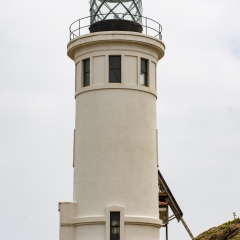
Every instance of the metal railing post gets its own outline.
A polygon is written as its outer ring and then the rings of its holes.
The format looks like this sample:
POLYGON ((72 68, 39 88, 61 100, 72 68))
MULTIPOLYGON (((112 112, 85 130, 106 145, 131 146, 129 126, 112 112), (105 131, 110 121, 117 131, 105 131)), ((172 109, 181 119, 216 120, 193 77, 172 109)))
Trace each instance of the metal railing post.
POLYGON ((147 27, 148 29, 147 24, 147 18, 145 18, 146 30, 146 35, 147 33, 147 27))
POLYGON ((168 224, 166 224, 166 240, 168 240, 168 224))
POLYGON ((161 28, 159 23, 159 38, 161 41, 161 28))
POLYGON ((80 30, 81 24, 80 23, 81 19, 79 19, 79 38, 80 36, 80 30))

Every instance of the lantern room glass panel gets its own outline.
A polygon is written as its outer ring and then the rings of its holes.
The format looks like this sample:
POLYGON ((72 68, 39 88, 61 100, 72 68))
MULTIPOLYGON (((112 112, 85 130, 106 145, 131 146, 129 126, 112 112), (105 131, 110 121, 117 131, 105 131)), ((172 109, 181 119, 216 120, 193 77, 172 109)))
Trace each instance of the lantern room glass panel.
POLYGON ((105 20, 110 20, 114 19, 117 20, 126 20, 135 22, 141 24, 142 22, 141 15, 142 17, 142 0, 90 0, 90 9, 91 21, 91 25, 97 22, 105 20))

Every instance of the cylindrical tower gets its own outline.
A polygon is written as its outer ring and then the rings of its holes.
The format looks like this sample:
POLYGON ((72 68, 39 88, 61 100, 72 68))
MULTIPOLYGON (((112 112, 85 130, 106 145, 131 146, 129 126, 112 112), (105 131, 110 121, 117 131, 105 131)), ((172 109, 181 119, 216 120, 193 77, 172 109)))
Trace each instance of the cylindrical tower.
POLYGON ((159 240, 159 229, 162 223, 159 217, 158 204, 157 149, 156 118, 156 72, 157 62, 163 57, 165 46, 159 38, 161 35, 159 29, 157 37, 151 36, 141 32, 149 26, 142 25, 143 19, 142 15, 141 0, 91 0, 90 34, 80 35, 80 29, 70 31, 71 40, 68 44, 68 56, 75 62, 76 70, 75 96, 76 100, 76 119, 74 139, 74 192, 73 203, 60 203, 60 240, 159 240), (121 13, 132 18, 126 19, 120 17, 121 13))

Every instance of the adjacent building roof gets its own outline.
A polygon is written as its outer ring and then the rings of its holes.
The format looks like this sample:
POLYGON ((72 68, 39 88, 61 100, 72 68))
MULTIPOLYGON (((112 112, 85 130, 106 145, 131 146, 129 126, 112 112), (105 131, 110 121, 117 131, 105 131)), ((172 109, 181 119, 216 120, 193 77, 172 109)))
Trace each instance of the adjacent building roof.
POLYGON ((182 219, 183 213, 180 208, 172 193, 167 184, 160 171, 158 169, 158 178, 159 192, 167 195, 168 199, 168 203, 173 213, 179 222, 182 219))

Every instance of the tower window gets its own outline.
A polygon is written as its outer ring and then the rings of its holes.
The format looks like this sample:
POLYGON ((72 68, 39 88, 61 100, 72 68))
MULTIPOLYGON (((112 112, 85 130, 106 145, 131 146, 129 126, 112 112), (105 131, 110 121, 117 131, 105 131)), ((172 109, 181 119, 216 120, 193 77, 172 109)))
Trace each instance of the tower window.
POLYGON ((110 240, 120 240, 120 212, 110 212, 110 240))
POLYGON ((86 59, 88 60, 84 60, 83 63, 83 87, 91 85, 90 84, 90 59, 86 59))
POLYGON ((109 82, 112 83, 121 83, 121 56, 109 56, 109 82))
POLYGON ((144 86, 148 86, 148 60, 142 59, 141 60, 141 69, 140 80, 140 84, 144 86))

